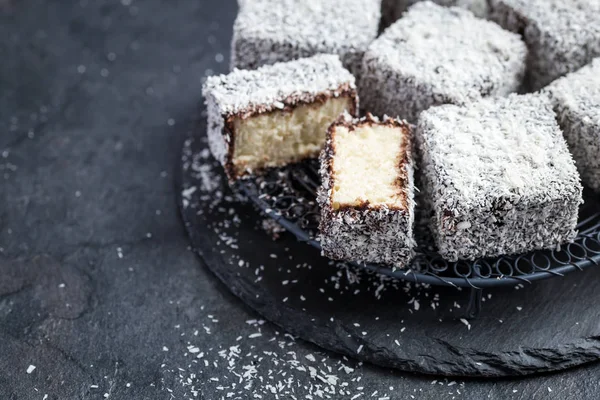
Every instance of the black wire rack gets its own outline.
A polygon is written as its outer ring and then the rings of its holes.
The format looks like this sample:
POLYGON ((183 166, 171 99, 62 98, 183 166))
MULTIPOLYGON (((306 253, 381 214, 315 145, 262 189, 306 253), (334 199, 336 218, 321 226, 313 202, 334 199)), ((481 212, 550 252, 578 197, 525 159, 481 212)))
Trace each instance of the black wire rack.
MULTIPOLYGON (((482 259, 472 262, 465 261, 449 262, 445 260, 437 253, 428 239, 432 236, 417 229, 417 254, 408 269, 394 269, 390 266, 350 262, 349 263, 393 278, 431 285, 456 287, 471 289, 467 317, 472 318, 476 317, 481 309, 482 289, 528 283, 554 277, 561 277, 570 272, 583 270, 592 266, 600 265, 600 205, 595 197, 586 196, 586 200, 580 211, 579 233, 575 241, 554 250, 536 251, 521 255, 482 259)), ((321 248, 318 238, 319 209, 316 200, 316 191, 320 184, 317 160, 311 160, 289 167, 270 171, 265 175, 244 180, 238 183, 237 189, 249 198, 267 215, 297 237, 297 239, 319 249, 321 248)))

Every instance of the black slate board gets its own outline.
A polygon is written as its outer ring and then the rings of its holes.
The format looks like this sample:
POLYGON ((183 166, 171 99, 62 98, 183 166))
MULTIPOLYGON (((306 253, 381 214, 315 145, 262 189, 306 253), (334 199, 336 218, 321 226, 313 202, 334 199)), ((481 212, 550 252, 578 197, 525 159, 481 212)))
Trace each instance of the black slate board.
POLYGON ((182 214, 194 247, 214 273, 242 300, 269 320, 295 335, 323 347, 364 361, 408 371, 448 376, 471 376, 486 377, 515 376, 560 370, 600 359, 600 320, 596 303, 600 298, 596 282, 600 275, 598 268, 532 285, 519 285, 512 289, 486 291, 483 315, 473 321, 463 319, 468 293, 452 288, 427 287, 394 280, 322 258, 316 250, 284 233, 276 242, 265 232, 256 233, 256 227, 268 222, 250 205, 240 201, 227 201, 227 197, 233 197, 218 167, 202 144, 203 131, 201 126, 195 140, 187 140, 182 157, 182 214))

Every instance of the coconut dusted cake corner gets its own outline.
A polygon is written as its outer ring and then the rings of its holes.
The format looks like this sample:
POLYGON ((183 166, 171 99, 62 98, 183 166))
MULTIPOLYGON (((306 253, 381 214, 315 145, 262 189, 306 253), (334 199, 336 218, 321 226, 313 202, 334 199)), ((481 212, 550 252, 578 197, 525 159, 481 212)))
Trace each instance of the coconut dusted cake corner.
POLYGON ((310 58, 266 66, 253 70, 235 70, 227 75, 208 77, 203 89, 208 115, 208 132, 209 146, 214 157, 223 165, 230 182, 271 167, 279 167, 308 158, 317 157, 324 146, 327 127, 344 111, 354 115, 358 109, 358 98, 355 85, 355 78, 344 68, 337 55, 318 55, 310 58))
POLYGON ((318 202, 321 208, 320 237, 323 254, 334 259, 391 264, 397 267, 405 267, 411 259, 413 246, 414 199, 413 166, 411 151, 412 142, 410 127, 406 122, 387 118, 380 120, 370 115, 361 119, 354 119, 346 113, 328 128, 326 145, 320 157, 322 185, 318 194, 318 202))
POLYGON ((556 120, 550 101, 546 96, 532 94, 482 100, 464 107, 447 105, 431 108, 420 115, 415 135, 421 162, 420 168, 425 182, 424 189, 433 209, 432 230, 440 254, 448 260, 469 259, 527 252, 533 250, 554 248, 575 238, 579 207, 582 202, 582 188, 579 175, 556 120))
POLYGON ((521 33, 529 49, 528 71, 531 85, 530 89, 537 90, 548 84, 552 81, 587 64, 594 58, 600 56, 600 1, 596 0, 491 0, 490 18, 508 30, 521 33))

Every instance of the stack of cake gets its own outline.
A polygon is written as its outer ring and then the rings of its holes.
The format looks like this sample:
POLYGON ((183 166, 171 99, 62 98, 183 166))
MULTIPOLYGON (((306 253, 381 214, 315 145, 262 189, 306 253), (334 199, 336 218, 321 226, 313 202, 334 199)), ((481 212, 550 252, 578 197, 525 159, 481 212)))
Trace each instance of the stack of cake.
POLYGON ((413 231, 416 206, 429 210, 431 230, 440 254, 448 260, 471 259, 553 248, 574 239, 582 193, 580 173, 588 187, 600 191, 600 113, 600 59, 592 61, 600 52, 599 9, 596 0, 550 1, 501 0, 483 1, 459 1, 371 0, 240 0, 240 11, 234 26, 232 49, 232 73, 208 78, 203 91, 208 111, 208 134, 211 151, 224 167, 229 183, 320 155, 322 185, 316 198, 321 209, 320 238, 323 254, 334 259, 390 264, 396 267, 409 266, 415 247, 413 231), (418 171, 425 204, 415 205, 413 170, 418 171), (538 88, 572 71, 538 93, 516 94, 528 87, 538 88), (378 27, 398 19, 378 37, 378 27), (359 118, 359 95, 364 116, 359 118), (495 23, 480 18, 488 15, 495 23))

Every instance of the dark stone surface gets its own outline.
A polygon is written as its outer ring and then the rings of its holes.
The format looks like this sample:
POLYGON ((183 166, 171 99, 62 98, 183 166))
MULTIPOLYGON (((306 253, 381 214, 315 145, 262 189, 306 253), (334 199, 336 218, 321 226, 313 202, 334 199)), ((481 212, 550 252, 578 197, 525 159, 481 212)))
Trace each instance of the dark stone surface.
MULTIPOLYGON (((351 361, 286 335, 274 325, 265 322, 228 291, 193 255, 177 209, 174 172, 178 170, 182 140, 193 127, 200 101, 201 79, 207 70, 226 71, 219 53, 227 60, 231 24, 235 13, 235 1, 93 0, 0 0, 0 399, 105 399, 171 399, 250 399, 255 393, 264 399, 277 398, 351 398, 363 392, 360 398, 477 399, 598 399, 600 366, 594 365, 561 373, 526 379, 489 381, 443 379, 406 374, 351 361), (37 367, 28 375, 30 365, 37 367)), ((273 258, 268 267, 286 266, 286 260, 273 258)), ((300 292, 290 287, 290 299, 300 292)))

